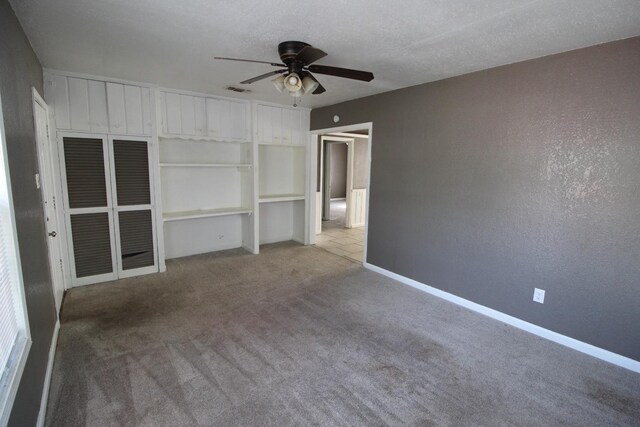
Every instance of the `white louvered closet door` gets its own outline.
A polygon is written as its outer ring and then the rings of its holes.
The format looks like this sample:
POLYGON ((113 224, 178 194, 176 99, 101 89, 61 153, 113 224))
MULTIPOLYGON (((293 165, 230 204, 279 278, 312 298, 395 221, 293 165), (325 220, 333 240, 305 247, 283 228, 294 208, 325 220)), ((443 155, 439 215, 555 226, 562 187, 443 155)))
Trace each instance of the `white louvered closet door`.
POLYGON ((108 140, 106 136, 79 134, 65 134, 61 139, 62 175, 65 198, 65 213, 67 228, 70 232, 68 240, 73 285, 81 285, 117 279, 116 255, 115 251, 113 207, 111 189, 108 140))
POLYGON ((69 247, 73 285, 78 286, 158 271, 156 249, 149 158, 149 143, 145 138, 109 137, 105 135, 71 134, 63 133, 61 139, 62 146, 61 155, 69 247))
POLYGON ((157 254, 156 250, 155 213, 153 206, 153 195, 151 179, 150 145, 148 140, 144 138, 124 137, 109 137, 112 168, 112 187, 114 188, 115 228, 118 264, 118 274, 120 278, 149 273, 158 272, 157 254))

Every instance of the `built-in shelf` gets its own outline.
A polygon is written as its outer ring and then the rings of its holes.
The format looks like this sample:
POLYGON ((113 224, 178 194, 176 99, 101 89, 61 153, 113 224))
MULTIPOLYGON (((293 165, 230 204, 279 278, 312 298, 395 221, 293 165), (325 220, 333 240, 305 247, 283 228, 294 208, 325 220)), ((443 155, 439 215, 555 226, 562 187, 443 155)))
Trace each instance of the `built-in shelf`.
POLYGON ((252 213, 252 209, 243 207, 233 207, 231 208, 208 209, 176 212, 167 212, 163 213, 163 221, 172 221, 192 219, 211 217, 252 213))
POLYGON ((160 167, 192 167, 199 168, 204 167, 223 168, 227 167, 244 168, 250 168, 252 164, 246 163, 186 163, 160 163, 160 167))
POLYGON ((212 142, 235 143, 247 143, 251 141, 243 140, 228 140, 215 137, 201 136, 174 135, 168 135, 162 134, 158 135, 158 139, 170 141, 172 140, 185 141, 197 141, 212 142))
POLYGON ((261 146, 271 146, 282 147, 301 148, 305 148, 306 146, 302 144, 297 144, 277 143, 273 143, 259 142, 258 144, 261 146))
POLYGON ((273 195, 261 195, 258 202, 263 203, 282 202, 286 201, 305 200, 305 194, 277 194, 273 195))

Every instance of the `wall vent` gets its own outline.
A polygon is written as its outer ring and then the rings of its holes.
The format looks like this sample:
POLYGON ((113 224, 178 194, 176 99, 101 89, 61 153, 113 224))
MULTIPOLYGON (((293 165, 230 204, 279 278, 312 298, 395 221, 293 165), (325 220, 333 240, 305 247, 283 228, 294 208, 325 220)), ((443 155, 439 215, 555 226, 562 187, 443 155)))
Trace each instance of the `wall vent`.
POLYGON ((231 86, 227 86, 226 89, 233 92, 242 93, 250 93, 251 91, 247 89, 231 86))

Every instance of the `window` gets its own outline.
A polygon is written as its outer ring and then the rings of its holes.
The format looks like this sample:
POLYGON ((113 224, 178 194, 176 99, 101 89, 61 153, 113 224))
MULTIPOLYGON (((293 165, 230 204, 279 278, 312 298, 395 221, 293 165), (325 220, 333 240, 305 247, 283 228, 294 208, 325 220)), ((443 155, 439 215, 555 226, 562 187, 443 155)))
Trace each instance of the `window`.
POLYGON ((0 426, 5 426, 8 420, 31 341, 26 315, 26 309, 13 212, 12 200, 4 131, 4 123, 1 107, 2 103, 0 98, 0 426))

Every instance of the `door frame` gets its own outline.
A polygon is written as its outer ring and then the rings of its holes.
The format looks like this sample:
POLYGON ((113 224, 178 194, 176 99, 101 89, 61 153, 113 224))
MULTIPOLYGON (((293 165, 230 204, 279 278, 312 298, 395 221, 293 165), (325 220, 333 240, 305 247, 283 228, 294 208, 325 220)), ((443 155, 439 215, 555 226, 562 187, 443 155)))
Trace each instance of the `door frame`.
MULTIPOLYGON (((54 163, 57 152, 52 141, 52 134, 53 130, 50 123, 51 112, 47 104, 34 86, 32 89, 32 104, 34 120, 34 126, 37 126, 36 119, 36 105, 44 110, 46 125, 46 144, 48 148, 46 153, 42 150, 38 141, 38 132, 36 128, 35 132, 39 171, 38 175, 45 218, 48 224, 52 221, 55 229, 55 243, 58 247, 58 253, 51 249, 52 239, 46 238, 51 277, 56 313, 60 313, 64 293, 67 288, 66 278, 67 274, 64 259, 66 247, 64 220, 64 208, 61 203, 62 199, 59 195, 57 189, 54 163), (50 200, 53 205, 54 218, 48 218, 47 205, 50 200), (55 272, 60 268, 60 276, 55 272)), ((44 229, 48 234, 50 225, 44 229)))
MULTIPOLYGON (((371 165, 373 136, 373 122, 366 122, 357 124, 313 130, 309 132, 309 145, 314 146, 321 135, 329 133, 346 133, 364 129, 368 129, 368 139, 367 158, 366 162, 369 168, 369 173, 367 179, 366 206, 365 211, 365 232, 364 241, 363 262, 367 262, 368 237, 369 219, 369 208, 371 189, 371 181, 372 169, 371 165)), ((315 194, 317 193, 318 153, 318 149, 310 149, 308 159, 308 188, 309 194, 315 194)), ((308 217, 306 235, 306 244, 315 244, 315 233, 316 223, 315 219, 317 211, 317 197, 310 197, 310 207, 308 211, 308 217)))

